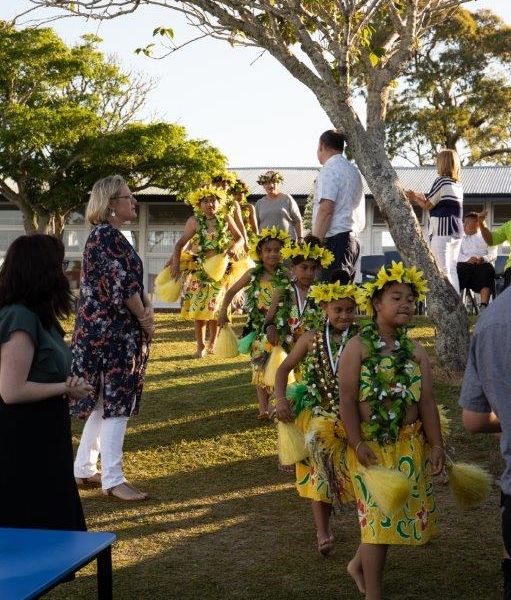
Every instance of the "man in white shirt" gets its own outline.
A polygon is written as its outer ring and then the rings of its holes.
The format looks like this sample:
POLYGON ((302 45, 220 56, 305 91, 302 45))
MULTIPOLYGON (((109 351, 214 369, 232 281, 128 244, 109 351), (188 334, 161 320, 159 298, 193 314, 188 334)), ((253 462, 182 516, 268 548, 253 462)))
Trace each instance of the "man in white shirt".
POLYGON ((481 307, 485 308, 488 304, 492 292, 494 288, 495 270, 492 263, 495 261, 497 248, 488 247, 479 230, 478 213, 472 212, 465 215, 463 220, 464 226, 464 233, 458 258, 457 271, 461 289, 469 289, 480 293, 481 307))
POLYGON ((324 281, 340 280, 342 284, 353 280, 360 251, 358 235, 365 225, 365 206, 362 179, 357 167, 343 157, 345 140, 343 134, 335 130, 329 130, 320 135, 317 153, 319 162, 323 165, 316 180, 312 216, 312 234, 324 241, 324 245, 333 252, 335 259, 330 267, 323 270, 322 277, 324 281))

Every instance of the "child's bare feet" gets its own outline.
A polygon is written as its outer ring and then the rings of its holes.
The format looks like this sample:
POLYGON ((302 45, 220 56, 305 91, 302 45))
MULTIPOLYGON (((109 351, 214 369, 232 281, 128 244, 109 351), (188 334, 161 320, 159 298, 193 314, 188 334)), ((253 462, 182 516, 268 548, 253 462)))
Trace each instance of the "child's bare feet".
POLYGON ((321 555, 326 556, 330 555, 334 548, 334 539, 332 535, 321 540, 318 539, 318 551, 321 555))
POLYGON ((365 584, 362 566, 362 564, 357 554, 348 564, 347 567, 347 573, 351 576, 355 583, 358 589, 361 594, 365 594, 365 584))
POLYGON ((202 347, 198 347, 196 352, 194 356, 196 358, 203 358, 205 354, 205 349, 203 345, 202 347))

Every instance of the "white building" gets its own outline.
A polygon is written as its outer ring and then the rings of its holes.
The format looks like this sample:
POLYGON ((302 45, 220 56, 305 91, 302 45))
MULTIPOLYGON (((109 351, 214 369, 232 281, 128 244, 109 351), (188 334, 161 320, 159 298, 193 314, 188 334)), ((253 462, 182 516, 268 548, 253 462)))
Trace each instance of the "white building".
MULTIPOLYGON (((145 267, 145 283, 147 291, 152 294, 154 279, 169 257, 191 211, 189 207, 181 202, 176 202, 174 197, 165 190, 158 188, 149 188, 135 194, 139 203, 139 221, 131 225, 127 234, 143 260, 145 267)), ((494 228, 511 219, 511 167, 466 167, 461 171, 465 197, 465 212, 487 210, 489 226, 494 228)), ((365 185, 366 201, 366 227, 361 236, 362 255, 381 254, 395 249, 394 243, 382 216, 369 190, 365 185)), ((72 213, 62 238, 66 247, 66 257, 71 261, 69 272, 73 287, 78 287, 82 251, 90 228, 84 223, 83 210, 72 213)), ((284 178, 281 191, 292 194, 302 210, 311 191, 319 168, 288 168, 270 167, 281 172, 284 178)), ((4 255, 9 244, 18 236, 24 233, 20 211, 7 202, 0 202, 0 258, 4 255)), ((404 187, 424 192, 428 191, 437 174, 434 167, 413 168, 401 167, 397 171, 404 187)), ((258 176, 269 167, 234 169, 250 188, 249 200, 254 203, 265 192, 256 182, 258 176)), ((416 207, 419 220, 426 226, 425 215, 416 207)), ((507 254, 510 247, 501 247, 498 254, 507 254)))

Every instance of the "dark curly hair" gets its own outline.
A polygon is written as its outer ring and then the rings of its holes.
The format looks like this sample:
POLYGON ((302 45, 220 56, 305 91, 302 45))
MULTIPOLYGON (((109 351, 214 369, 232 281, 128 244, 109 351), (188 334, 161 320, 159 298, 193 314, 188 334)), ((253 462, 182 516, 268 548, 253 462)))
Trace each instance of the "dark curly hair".
MULTIPOLYGON (((323 247, 321 240, 312 234, 308 234, 303 240, 303 244, 310 244, 311 247, 323 247)), ((296 256, 291 259, 292 265, 297 265, 307 260, 311 260, 310 258, 306 259, 302 256, 296 256)), ((314 261, 317 262, 319 266, 319 261, 314 261)))
POLYGON ((8 248, 3 265, 0 269, 0 308, 15 304, 22 304, 37 314, 44 328, 49 329, 54 325, 59 326, 58 319, 67 317, 71 312, 73 305, 73 297, 68 280, 63 271, 64 246, 61 240, 51 235, 37 234, 19 236, 8 248))

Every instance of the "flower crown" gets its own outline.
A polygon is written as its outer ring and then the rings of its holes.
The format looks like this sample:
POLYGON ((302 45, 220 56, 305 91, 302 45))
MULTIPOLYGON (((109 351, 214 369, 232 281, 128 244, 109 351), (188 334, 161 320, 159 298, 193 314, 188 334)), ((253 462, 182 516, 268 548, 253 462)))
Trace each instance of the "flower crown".
POLYGON ((259 234, 252 237, 250 243, 250 247, 249 256, 254 260, 261 260, 257 252, 257 248, 265 241, 274 239, 280 241, 285 247, 291 242, 289 234, 285 231, 274 226, 270 228, 263 228, 259 234))
POLYGON ((414 266, 406 268, 402 262, 398 262, 392 261, 392 265, 389 267, 382 266, 378 272, 375 279, 365 284, 359 289, 358 298, 358 302, 360 309, 370 316, 374 315, 374 308, 372 304, 372 300, 377 291, 382 289, 389 282, 405 283, 411 286, 416 296, 417 301, 424 301, 429 290, 427 283, 422 271, 417 270, 414 266))
POLYGON ((334 254, 326 248, 309 243, 305 243, 301 244, 293 242, 291 244, 282 249, 281 255, 283 259, 292 259, 298 257, 303 257, 304 260, 310 260, 317 261, 324 268, 328 267, 334 260, 334 254))
POLYGON ((211 184, 215 186, 215 183, 226 182, 232 185, 236 182, 237 178, 236 174, 232 172, 228 171, 223 171, 215 173, 211 176, 211 184))
POLYGON ((283 176, 278 171, 270 170, 265 173, 260 175, 257 180, 257 184, 262 185, 270 183, 282 183, 284 180, 283 176))
POLYGON ((215 198, 220 204, 224 204, 227 200, 227 196, 225 192, 221 189, 211 185, 202 187, 192 192, 187 196, 186 201, 191 206, 196 210, 200 208, 200 203, 204 200, 211 197, 215 198))
POLYGON ((240 193, 244 195, 248 194, 249 190, 248 186, 247 185, 244 181, 238 179, 230 186, 229 190, 229 194, 233 195, 240 194, 240 193))
POLYGON ((319 304, 322 302, 328 303, 337 300, 346 298, 351 299, 357 303, 358 303, 358 287, 353 284, 342 285, 337 281, 333 283, 319 283, 312 286, 309 292, 308 296, 312 298, 319 304))

